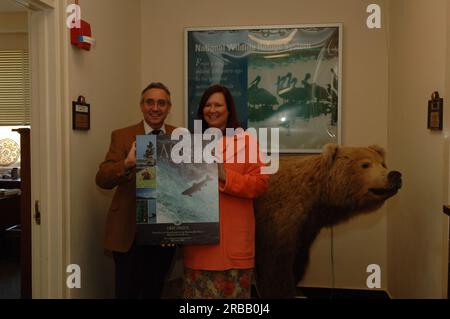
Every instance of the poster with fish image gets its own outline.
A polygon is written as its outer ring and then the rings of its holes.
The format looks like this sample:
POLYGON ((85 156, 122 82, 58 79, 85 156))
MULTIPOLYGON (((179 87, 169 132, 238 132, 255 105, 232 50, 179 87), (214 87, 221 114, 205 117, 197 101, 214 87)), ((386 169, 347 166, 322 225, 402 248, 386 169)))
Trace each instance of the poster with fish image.
POLYGON ((195 163, 174 163, 171 157, 171 152, 174 145, 178 143, 165 136, 145 135, 136 137, 136 205, 137 243, 155 245, 164 243, 183 244, 213 244, 219 242, 219 201, 217 164, 195 163))
MULTIPOLYGON (((320 153, 326 143, 341 143, 341 95, 342 34, 342 24, 324 24, 248 27, 191 28, 185 29, 186 71, 185 89, 188 106, 186 113, 186 122, 192 130, 201 96, 210 85, 218 83, 228 87, 235 101, 239 121, 242 127, 259 129, 279 128, 279 153, 320 153)), ((267 149, 271 149, 269 139, 267 149)))

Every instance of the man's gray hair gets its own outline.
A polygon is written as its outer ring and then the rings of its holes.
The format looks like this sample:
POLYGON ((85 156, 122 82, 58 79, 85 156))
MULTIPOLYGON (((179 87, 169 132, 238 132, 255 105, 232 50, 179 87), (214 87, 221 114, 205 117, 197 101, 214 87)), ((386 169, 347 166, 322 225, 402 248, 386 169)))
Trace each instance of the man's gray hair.
POLYGON ((169 90, 167 87, 167 86, 160 82, 152 82, 142 91, 141 96, 141 105, 144 101, 144 96, 147 91, 151 89, 160 89, 165 91, 169 97, 168 102, 170 106, 171 104, 171 95, 169 90))

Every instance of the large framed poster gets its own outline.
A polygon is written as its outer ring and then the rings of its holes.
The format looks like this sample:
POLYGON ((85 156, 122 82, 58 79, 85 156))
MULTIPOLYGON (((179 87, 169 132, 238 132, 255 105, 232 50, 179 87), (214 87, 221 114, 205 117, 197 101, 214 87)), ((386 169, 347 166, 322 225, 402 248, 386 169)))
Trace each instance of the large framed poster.
POLYGON ((190 28, 185 30, 185 68, 186 75, 185 92, 187 104, 186 123, 192 132, 200 99, 203 93, 210 85, 219 83, 229 88, 235 100, 239 119, 243 128, 279 128, 279 145, 281 153, 319 153, 323 145, 330 143, 340 144, 341 132, 341 98, 342 24, 321 24, 319 25, 302 25, 224 28, 190 28))
POLYGON ((145 135, 136 137, 136 216, 137 232, 136 239, 139 244, 215 244, 219 242, 219 200, 217 164, 197 163, 175 163, 171 156, 171 150, 179 142, 171 140, 168 136, 145 135))

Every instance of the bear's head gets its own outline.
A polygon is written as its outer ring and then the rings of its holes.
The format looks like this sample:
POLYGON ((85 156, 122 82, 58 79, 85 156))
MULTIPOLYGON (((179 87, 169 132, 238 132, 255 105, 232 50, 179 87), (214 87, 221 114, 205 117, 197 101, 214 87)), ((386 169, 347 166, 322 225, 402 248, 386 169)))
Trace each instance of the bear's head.
POLYGON ((328 144, 323 147, 322 160, 326 168, 326 193, 328 197, 326 200, 331 207, 340 207, 350 214, 347 216, 340 216, 344 219, 360 212, 369 212, 377 209, 382 206, 385 200, 395 195, 402 185, 401 173, 396 171, 389 171, 385 162, 385 150, 379 146, 375 145, 367 147, 340 147, 334 144, 328 144))

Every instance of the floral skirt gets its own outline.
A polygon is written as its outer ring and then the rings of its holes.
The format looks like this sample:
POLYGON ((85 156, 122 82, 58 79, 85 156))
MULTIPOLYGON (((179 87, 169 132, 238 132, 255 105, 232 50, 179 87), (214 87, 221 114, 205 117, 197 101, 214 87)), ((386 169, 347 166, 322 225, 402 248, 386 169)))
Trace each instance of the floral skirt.
POLYGON ((184 299, 224 299, 228 298, 235 299, 249 299, 251 295, 251 286, 253 269, 234 269, 223 271, 218 271, 196 270, 185 268, 184 271, 184 299))

